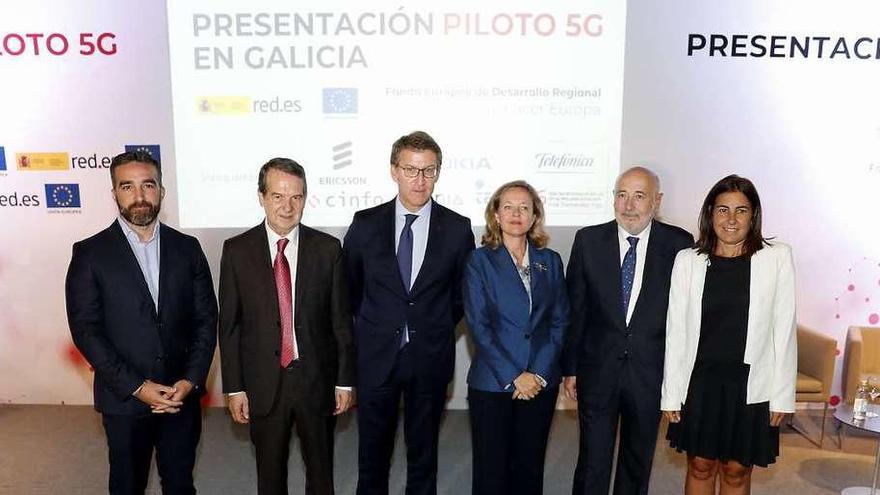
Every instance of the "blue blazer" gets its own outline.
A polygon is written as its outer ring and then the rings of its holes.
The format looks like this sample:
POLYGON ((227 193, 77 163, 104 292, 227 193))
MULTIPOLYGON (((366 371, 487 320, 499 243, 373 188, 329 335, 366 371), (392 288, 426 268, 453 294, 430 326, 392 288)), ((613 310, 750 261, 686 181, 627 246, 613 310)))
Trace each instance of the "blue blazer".
POLYGON ((474 251, 467 264, 464 286, 465 315, 476 346, 476 351, 468 375, 468 384, 475 389, 492 392, 503 392, 524 370, 535 373, 546 379, 548 387, 557 386, 560 380, 560 356, 565 330, 568 324, 569 308, 562 262, 559 254, 549 248, 537 249, 530 242, 528 246, 530 266, 532 302, 529 313, 529 298, 509 252, 502 245, 497 248, 482 247, 474 251))

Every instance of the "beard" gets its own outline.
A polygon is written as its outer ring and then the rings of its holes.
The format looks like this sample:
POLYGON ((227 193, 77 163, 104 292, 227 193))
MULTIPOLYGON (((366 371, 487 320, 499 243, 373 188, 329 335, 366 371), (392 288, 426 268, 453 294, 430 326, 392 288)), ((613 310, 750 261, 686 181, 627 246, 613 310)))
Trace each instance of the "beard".
POLYGON ((131 204, 127 207, 118 204, 119 210, 124 219, 136 226, 145 226, 149 225, 155 221, 160 211, 161 204, 153 204, 146 201, 142 201, 131 204))

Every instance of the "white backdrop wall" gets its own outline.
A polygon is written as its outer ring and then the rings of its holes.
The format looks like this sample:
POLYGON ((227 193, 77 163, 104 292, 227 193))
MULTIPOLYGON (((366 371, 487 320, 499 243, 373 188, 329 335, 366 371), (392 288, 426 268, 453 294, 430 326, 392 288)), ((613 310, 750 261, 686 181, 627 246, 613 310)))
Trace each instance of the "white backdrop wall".
MULTIPOLYGON (((880 99, 875 96, 880 83, 880 41, 874 20, 880 19, 880 5, 854 1, 831 4, 825 2, 739 1, 714 2, 710 5, 694 1, 676 0, 667 2, 630 1, 627 33, 622 163, 644 163, 656 169, 664 179, 665 195, 663 209, 665 218, 695 232, 698 211, 707 190, 722 176, 733 172, 751 178, 759 190, 764 211, 764 234, 792 245, 797 268, 799 321, 838 339, 837 376, 839 381, 847 328, 851 325, 880 325, 880 155, 880 99), (782 48, 772 57, 733 57, 729 46, 725 57, 702 50, 688 56, 689 35, 724 35, 731 44, 733 35, 745 35, 748 53, 761 51, 750 46, 753 36, 765 36, 764 46, 771 47, 771 36, 811 38, 809 58, 782 48), (830 56, 842 38, 849 53, 830 56), (863 37, 859 54, 870 58, 859 59, 853 47, 863 37), (819 37, 829 37, 821 53, 818 48, 819 37)), ((835 387, 831 405, 837 404, 839 387, 835 387)))
MULTIPOLYGON (((730 172, 753 178, 761 193, 765 214, 765 233, 793 245, 798 270, 799 320, 837 338, 842 352, 847 325, 880 324, 880 231, 877 227, 880 191, 880 65, 876 24, 880 8, 861 2, 823 3, 750 0, 714 2, 629 0, 627 7, 625 70, 620 164, 642 163, 659 171, 664 184, 663 219, 694 231, 699 204, 712 183, 730 172), (814 43, 809 56, 769 57, 771 37, 829 37, 821 58, 814 43), (725 57, 706 48, 688 54, 688 41, 698 34, 711 43, 713 33, 717 49, 726 37, 725 57), (733 57, 734 35, 745 35, 744 57, 733 57), (844 38, 849 54, 830 55, 838 38, 844 38), (768 47, 767 56, 751 56, 759 51, 751 42, 768 47), (867 37, 857 55, 853 44, 867 37)), ((125 145, 159 145, 167 193, 162 220, 178 226, 177 189, 175 152, 166 11, 161 2, 52 2, 6 6, 0 17, 0 148, 0 297, 5 303, 0 315, 0 403, 91 403, 91 372, 71 344, 64 311, 63 281, 72 243, 105 227, 115 216, 108 173, 101 160, 124 150, 125 145), (80 54, 104 32, 112 33, 92 55, 80 54), (60 55, 62 45, 57 35, 48 46, 45 38, 54 33, 64 34, 70 47, 60 55), (35 48, 27 34, 43 34, 35 48)), ((221 242, 241 229, 187 230, 199 238, 217 279, 221 242)), ((469 350, 466 336, 461 336, 450 407, 464 407, 469 350)), ((567 259, 574 228, 553 228, 551 246, 567 259)), ((383 168, 387 159, 384 150, 403 130, 391 115, 382 154, 361 158, 383 168)), ((215 359, 208 403, 221 405, 219 376, 215 359)), ((248 153, 254 173, 267 156, 257 148, 248 153)), ((431 114, 426 114, 419 125, 431 131, 431 114)), ((436 192, 450 195, 447 183, 441 179, 436 192)), ((341 236, 345 228, 331 228, 326 231, 341 236)))

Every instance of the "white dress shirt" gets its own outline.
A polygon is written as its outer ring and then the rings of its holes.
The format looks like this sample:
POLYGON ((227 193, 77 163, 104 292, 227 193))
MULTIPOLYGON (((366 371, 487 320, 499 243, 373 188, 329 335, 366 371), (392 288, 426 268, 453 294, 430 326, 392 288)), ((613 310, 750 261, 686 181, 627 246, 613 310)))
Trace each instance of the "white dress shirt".
POLYGON ((264 225, 267 232, 268 243, 270 254, 270 262, 274 265, 278 250, 278 242, 282 237, 287 239, 288 243, 284 251, 285 258, 287 259, 290 269, 291 291, 291 313, 292 317, 291 330, 293 333, 293 344, 298 356, 300 352, 294 329, 295 316, 296 282, 299 233, 299 225, 295 226, 286 236, 280 236, 269 226, 267 221, 264 221, 264 225))
POLYGON ((141 241, 138 235, 126 221, 120 216, 118 221, 127 240, 136 258, 152 298, 156 311, 158 312, 158 302, 159 295, 158 291, 160 270, 160 229, 158 220, 155 222, 152 235, 147 241, 141 241))
POLYGON ((395 254, 399 246, 400 236, 405 226, 407 214, 415 214, 419 216, 412 223, 413 241, 412 266, 411 274, 410 289, 414 283, 424 260, 428 239, 432 201, 430 200, 419 210, 413 213, 407 210, 403 205, 398 197, 395 202, 395 254))
POLYGON ((532 296, 530 284, 531 277, 530 270, 529 251, 527 242, 522 261, 520 265, 512 252, 508 251, 515 266, 529 298, 529 313, 531 316, 532 306, 532 296), (524 268, 526 271, 520 271, 520 268, 524 268))
MULTIPOLYGON (((156 310, 158 312, 159 295, 158 290, 160 270, 160 223, 156 220, 151 237, 146 241, 141 241, 138 235, 126 221, 120 215, 117 219, 138 263, 147 285, 156 310)), ((136 397, 143 387, 143 383, 131 394, 136 397)))
POLYGON ((636 257, 635 274, 626 316, 625 320, 627 325, 629 325, 641 288, 646 258, 647 247, 649 240, 652 222, 652 220, 641 233, 634 235, 629 233, 618 224, 618 232, 620 255, 620 260, 621 268, 625 256, 630 247, 630 243, 626 238, 631 236, 639 238, 636 248, 636 257))
MULTIPOLYGON (((291 314, 294 322, 295 316, 294 312, 295 308, 296 280, 299 237, 299 227, 297 224, 284 238, 288 239, 288 243, 284 251, 285 258, 287 259, 290 269, 291 289, 291 314)), ((263 221, 266 230, 271 263, 274 263, 278 250, 277 243, 282 237, 273 230, 269 225, 267 221, 263 221)), ((293 331, 293 341, 294 345, 297 350, 297 356, 301 355, 301 350, 298 345, 294 329, 295 325, 291 324, 291 331, 293 331)), ((343 387, 337 386, 338 390, 352 391, 352 387, 343 387)), ((226 394, 230 396, 244 392, 233 392, 226 394)))
MULTIPOLYGON (((532 312, 532 296, 530 284, 531 276, 529 254, 529 246, 527 242, 523 257, 522 264, 518 264, 516 257, 508 250, 515 267, 527 293, 529 300, 529 316, 532 312), (519 270, 520 266, 527 268, 525 277, 519 270)), ((540 374, 534 373, 543 387, 547 387, 547 382, 540 374)), ((510 389, 513 383, 506 385, 505 389, 510 389)))

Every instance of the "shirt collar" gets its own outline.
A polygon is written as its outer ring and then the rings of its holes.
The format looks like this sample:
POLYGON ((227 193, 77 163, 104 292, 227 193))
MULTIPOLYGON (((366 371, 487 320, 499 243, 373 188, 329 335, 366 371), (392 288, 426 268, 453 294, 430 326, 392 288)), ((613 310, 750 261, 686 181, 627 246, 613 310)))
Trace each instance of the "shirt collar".
POLYGON ((278 242, 282 237, 287 238, 290 244, 295 244, 298 242, 299 230, 299 224, 292 229, 287 235, 281 236, 274 231, 269 225, 267 220, 264 220, 264 226, 266 230, 269 243, 274 246, 277 245, 278 242))
POLYGON ((123 233, 129 241, 134 241, 146 244, 153 242, 158 237, 160 229, 160 223, 157 219, 155 223, 152 235, 147 241, 141 241, 138 234, 120 214, 117 219, 123 231, 123 233))
MULTIPOLYGON (((398 217, 402 217, 408 214, 414 214, 406 209, 400 200, 398 195, 395 200, 395 215, 398 217)), ((430 200, 420 209, 417 212, 413 213, 417 215, 421 218, 426 215, 430 216, 433 200, 428 199, 430 200)))
MULTIPOLYGON (((528 267, 530 264, 529 253, 530 247, 530 243, 527 239, 526 244, 526 248, 524 252, 522 263, 522 267, 528 267)), ((513 253, 509 251, 505 246, 504 248, 508 253, 513 261, 515 266, 517 265, 517 261, 513 253)))
POLYGON ((633 235, 628 232, 618 224, 617 227, 618 231, 618 235, 620 242, 628 244, 627 237, 633 236, 639 238, 639 244, 644 245, 647 240, 648 240, 653 222, 653 218, 645 228, 639 234, 633 235))

